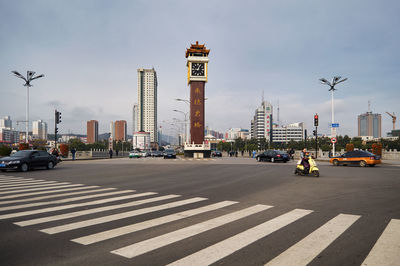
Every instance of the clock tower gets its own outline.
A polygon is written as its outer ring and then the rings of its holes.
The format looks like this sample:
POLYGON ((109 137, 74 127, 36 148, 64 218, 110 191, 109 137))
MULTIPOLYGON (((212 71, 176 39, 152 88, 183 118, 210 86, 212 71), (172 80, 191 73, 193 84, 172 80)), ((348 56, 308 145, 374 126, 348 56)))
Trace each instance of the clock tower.
POLYGON ((191 44, 190 48, 186 50, 188 83, 190 87, 190 143, 186 143, 185 148, 185 156, 201 158, 202 157, 209 157, 210 153, 210 148, 208 143, 204 143, 205 110, 204 104, 205 98, 205 83, 207 82, 208 72, 208 55, 210 51, 206 49, 205 45, 200 45, 197 40, 196 44, 191 44))

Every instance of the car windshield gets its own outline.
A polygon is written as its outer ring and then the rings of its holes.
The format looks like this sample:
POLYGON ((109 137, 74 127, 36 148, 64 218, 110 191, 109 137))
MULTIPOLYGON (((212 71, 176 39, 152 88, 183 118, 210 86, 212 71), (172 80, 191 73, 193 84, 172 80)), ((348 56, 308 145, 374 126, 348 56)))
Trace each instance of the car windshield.
POLYGON ((286 154, 286 152, 281 151, 277 150, 276 153, 279 154, 286 154))
POLYGON ((19 151, 10 156, 11 157, 25 157, 29 155, 29 154, 33 152, 30 150, 21 150, 23 151, 19 151))
POLYGON ((376 156, 372 153, 367 151, 360 151, 360 155, 363 156, 369 157, 370 156, 376 156))
POLYGON ((164 152, 169 153, 173 153, 175 151, 172 149, 168 149, 164 152))

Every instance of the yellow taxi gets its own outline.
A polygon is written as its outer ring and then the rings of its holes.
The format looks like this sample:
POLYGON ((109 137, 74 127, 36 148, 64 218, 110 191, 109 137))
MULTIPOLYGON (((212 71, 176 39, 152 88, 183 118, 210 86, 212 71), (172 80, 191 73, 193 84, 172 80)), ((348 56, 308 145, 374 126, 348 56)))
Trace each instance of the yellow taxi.
POLYGON ((358 165, 362 167, 364 167, 368 165, 371 166, 371 167, 381 163, 381 157, 378 155, 376 155, 367 151, 358 150, 356 151, 349 151, 340 156, 330 158, 330 163, 331 163, 336 166, 343 165, 358 165))

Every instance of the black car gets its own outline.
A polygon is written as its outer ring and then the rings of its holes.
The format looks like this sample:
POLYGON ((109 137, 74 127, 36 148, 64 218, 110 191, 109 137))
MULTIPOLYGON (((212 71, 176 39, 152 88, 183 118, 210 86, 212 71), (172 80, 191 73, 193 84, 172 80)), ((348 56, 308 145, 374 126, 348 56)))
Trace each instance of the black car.
POLYGON ((40 167, 44 167, 48 169, 52 169, 57 163, 57 158, 53 155, 52 155, 45 151, 35 150, 22 150, 15 153, 8 157, 0 158, 0 170, 3 172, 7 170, 19 170, 25 172, 31 169, 40 167))
POLYGON ((219 151, 217 150, 212 152, 212 157, 222 157, 222 153, 219 151))
POLYGON ((151 153, 151 157, 163 157, 163 153, 160 151, 152 151, 151 153))
POLYGON ((168 149, 164 151, 164 159, 172 158, 176 158, 176 154, 175 150, 171 149, 168 149))
POLYGON ((274 162, 278 161, 282 161, 285 163, 290 160, 290 156, 285 152, 284 152, 277 150, 268 150, 256 155, 256 159, 258 162, 265 161, 274 162))

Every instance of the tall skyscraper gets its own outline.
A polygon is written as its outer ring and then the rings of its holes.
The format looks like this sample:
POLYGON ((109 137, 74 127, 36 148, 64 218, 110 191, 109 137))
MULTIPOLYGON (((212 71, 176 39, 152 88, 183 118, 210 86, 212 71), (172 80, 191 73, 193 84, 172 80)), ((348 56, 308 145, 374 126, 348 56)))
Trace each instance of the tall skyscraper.
POLYGON ((133 134, 138 131, 137 123, 138 119, 138 105, 136 104, 134 104, 133 107, 132 124, 132 132, 133 134))
POLYGON ((11 116, 5 116, 4 118, 0 119, 0 128, 4 128, 11 129, 12 127, 12 121, 10 117, 11 116))
POLYGON ((41 120, 37 120, 32 122, 33 126, 32 135, 33 133, 33 138, 47 140, 47 123, 41 120))
POLYGON ((138 109, 137 122, 137 131, 142 131, 150 133, 150 142, 158 142, 157 125, 157 77, 156 72, 153 67, 153 69, 144 69, 142 68, 137 70, 138 76, 138 104, 137 111, 138 109))
POLYGON ((272 123, 273 109, 272 104, 266 101, 262 101, 262 102, 261 106, 256 109, 254 117, 252 121, 251 122, 251 138, 253 138, 260 139, 265 138, 266 140, 271 142, 272 138, 272 123))
POLYGON ((126 141, 127 139, 127 122, 124 120, 118 120, 120 121, 115 121, 114 126, 114 130, 115 134, 114 136, 114 140, 119 141, 126 141))
POLYGON ((358 136, 372 136, 375 138, 380 138, 381 136, 381 114, 373 114, 372 112, 368 112, 358 116, 358 136))
POLYGON ((94 143, 98 141, 98 121, 94 120, 89 120, 91 121, 87 121, 87 143, 90 144, 94 143))

